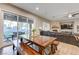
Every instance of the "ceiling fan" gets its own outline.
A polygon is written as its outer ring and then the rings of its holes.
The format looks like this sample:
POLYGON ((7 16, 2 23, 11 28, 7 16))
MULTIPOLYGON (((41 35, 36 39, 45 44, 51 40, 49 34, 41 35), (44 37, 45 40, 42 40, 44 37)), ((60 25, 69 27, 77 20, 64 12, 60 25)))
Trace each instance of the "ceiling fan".
POLYGON ((69 18, 74 17, 77 15, 79 15, 79 12, 75 13, 72 13, 68 14, 68 16, 69 18))
MULTIPOLYGON (((79 15, 79 11, 77 12, 66 13, 66 14, 64 14, 64 16, 61 16, 59 19, 64 19, 65 20, 65 19, 73 19, 73 18, 77 18, 76 16, 79 15)), ((53 17, 54 18, 54 17, 53 17)), ((79 18, 79 17, 78 18, 79 18)))

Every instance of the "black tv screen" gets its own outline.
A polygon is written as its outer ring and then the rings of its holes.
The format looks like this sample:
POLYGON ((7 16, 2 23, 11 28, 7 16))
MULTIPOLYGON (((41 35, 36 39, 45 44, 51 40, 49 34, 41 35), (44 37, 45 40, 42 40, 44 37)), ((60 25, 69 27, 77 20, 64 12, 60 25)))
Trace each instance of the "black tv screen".
POLYGON ((61 29, 72 29, 73 25, 74 24, 62 24, 61 27, 61 29))

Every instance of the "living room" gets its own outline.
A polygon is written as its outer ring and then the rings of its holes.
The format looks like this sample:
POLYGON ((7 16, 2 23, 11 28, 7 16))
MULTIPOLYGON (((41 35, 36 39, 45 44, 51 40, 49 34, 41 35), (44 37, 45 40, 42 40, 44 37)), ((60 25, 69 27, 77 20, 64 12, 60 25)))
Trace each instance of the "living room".
POLYGON ((33 3, 28 3, 30 4, 24 3, 1 3, 0 6, 0 34, 1 32, 0 37, 1 38, 0 41, 1 55, 2 55, 6 54, 5 55, 9 54, 16 55, 16 52, 15 50, 17 50, 19 55, 22 54, 20 55, 24 54, 25 55, 30 54, 28 55, 32 54, 36 55, 38 54, 43 55, 41 54, 46 55, 46 54, 49 55, 64 55, 68 54, 73 55, 73 54, 77 55, 79 54, 78 49, 79 51, 79 43, 78 45, 79 39, 79 23, 78 19, 79 14, 78 9, 76 6, 78 6, 79 4, 74 4, 76 3, 71 4, 67 3, 68 4, 54 3, 56 4, 50 3, 52 4, 46 3, 48 4, 36 3, 37 4, 33 3), (22 44, 23 45, 21 45, 24 50, 23 51, 23 52, 21 52, 18 50, 17 49, 19 42, 19 40, 22 44), (24 47, 28 47, 29 46, 28 45, 32 45, 31 47, 35 49, 36 50, 30 49, 28 48, 28 49, 33 52, 30 52, 29 53, 25 50, 26 48, 24 47), (11 52, 10 53, 8 52, 10 49, 9 50, 9 46, 11 46, 10 48, 11 48, 11 52), (22 42, 27 42, 27 45, 27 46, 23 44, 24 43, 22 42), (48 40, 44 42, 41 41, 43 41, 42 39, 48 40), (33 39, 36 41, 29 40, 27 39, 33 39), (39 36, 44 36, 43 38, 39 36), (42 48, 40 48, 36 47, 38 46, 42 48), (35 51, 38 51, 39 49, 39 53, 35 51), (52 43, 53 45, 53 50, 52 47, 52 43), (49 44, 51 44, 51 48, 50 46, 49 44), (49 39, 49 40, 47 39, 48 37, 49 39), (26 40, 26 41, 24 40, 25 38, 26 40), (52 52, 52 53, 50 52, 51 50, 52 52), (23 53, 24 51, 26 53, 23 53), (38 39, 40 40, 35 40, 38 39), (42 44, 45 43, 44 45, 42 44), (46 51, 45 49, 46 47, 46 51), (72 49, 73 47, 73 51, 72 49), (14 51, 15 53, 13 53, 14 51), (70 8, 71 7, 73 8, 70 8))

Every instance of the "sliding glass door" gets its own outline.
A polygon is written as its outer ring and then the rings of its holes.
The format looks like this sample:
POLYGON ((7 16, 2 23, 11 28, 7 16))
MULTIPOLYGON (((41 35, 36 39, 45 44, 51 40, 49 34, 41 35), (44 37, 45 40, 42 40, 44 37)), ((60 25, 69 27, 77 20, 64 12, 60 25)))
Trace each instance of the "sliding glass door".
POLYGON ((29 39, 29 35, 30 31, 29 33, 30 29, 29 30, 30 27, 28 21, 28 19, 22 16, 19 16, 18 25, 18 36, 20 37, 21 36, 25 36, 26 39, 29 39))
POLYGON ((4 13, 4 21, 3 19, 4 23, 4 40, 2 41, 13 41, 11 40, 16 39, 17 35, 17 16, 13 14, 8 13, 4 13))
POLYGON ((19 37, 25 35, 26 38, 29 39, 30 39, 31 35, 31 29, 33 21, 26 17, 14 14, 13 13, 5 12, 4 15, 4 21, 3 19, 4 23, 4 40, 2 41, 9 41, 19 39, 19 37))

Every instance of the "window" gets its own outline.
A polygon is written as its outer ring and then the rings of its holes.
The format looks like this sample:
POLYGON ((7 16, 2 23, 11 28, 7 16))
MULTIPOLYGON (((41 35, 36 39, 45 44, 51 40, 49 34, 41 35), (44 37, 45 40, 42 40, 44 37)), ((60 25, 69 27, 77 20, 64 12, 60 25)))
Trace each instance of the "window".
POLYGON ((47 31, 50 30, 50 24, 46 22, 43 22, 43 30, 47 31))
POLYGON ((31 33, 31 28, 33 21, 32 21, 25 17, 21 16, 19 16, 18 25, 18 29, 19 35, 26 35, 26 38, 29 39, 30 39, 31 33))

